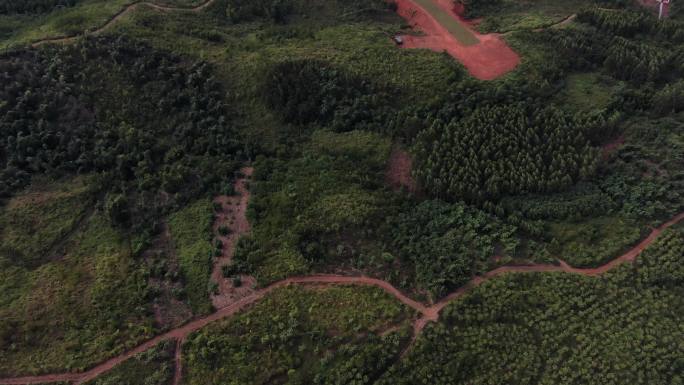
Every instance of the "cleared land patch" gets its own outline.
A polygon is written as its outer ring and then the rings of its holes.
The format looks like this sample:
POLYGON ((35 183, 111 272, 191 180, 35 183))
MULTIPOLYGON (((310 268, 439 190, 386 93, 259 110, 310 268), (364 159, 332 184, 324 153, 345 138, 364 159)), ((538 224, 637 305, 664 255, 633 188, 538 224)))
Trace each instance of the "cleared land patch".
POLYGON ((423 32, 426 36, 414 35, 406 35, 402 36, 404 48, 425 48, 439 52, 447 52, 463 64, 474 77, 483 80, 493 80, 513 70, 520 62, 519 56, 497 35, 479 35, 463 23, 451 8, 441 2, 436 3, 431 0, 420 0, 430 4, 430 8, 434 13, 429 12, 413 0, 400 0, 396 1, 398 7, 397 12, 408 21, 412 27, 423 32))

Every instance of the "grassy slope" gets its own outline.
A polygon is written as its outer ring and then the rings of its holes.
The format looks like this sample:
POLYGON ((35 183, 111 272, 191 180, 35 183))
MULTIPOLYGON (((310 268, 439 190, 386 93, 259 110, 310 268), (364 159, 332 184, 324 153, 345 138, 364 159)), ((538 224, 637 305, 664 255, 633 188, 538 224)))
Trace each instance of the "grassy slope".
POLYGON ((60 259, 44 263, 32 271, 2 259, 0 286, 4 294, 0 308, 0 370, 3 375, 57 371, 84 368, 118 353, 152 334, 152 322, 144 305, 145 285, 143 271, 130 256, 128 242, 109 226, 108 220, 97 211, 66 243, 66 255, 60 259))
MULTIPOLYGON (((449 79, 461 72, 461 66, 448 57, 434 52, 396 49, 389 36, 401 27, 402 19, 388 12, 379 19, 369 19, 359 22, 316 15, 323 2, 315 1, 312 13, 285 25, 257 22, 230 25, 225 18, 225 5, 220 1, 200 14, 176 13, 162 13, 149 9, 140 9, 113 29, 111 33, 124 33, 146 40, 157 46, 210 61, 217 67, 217 76, 230 89, 234 90, 229 96, 229 102, 244 114, 247 140, 271 150, 275 148, 279 140, 281 124, 273 113, 264 106, 258 92, 265 70, 274 63, 294 58, 315 58, 325 60, 351 73, 387 84, 402 91, 397 97, 396 104, 413 103, 417 100, 428 102, 445 92, 449 79)), ((333 13, 337 9, 335 3, 325 2, 324 13, 333 13)))
POLYGON ((256 274, 262 283, 273 281, 292 274, 309 272, 312 264, 320 264, 330 254, 328 248, 340 247, 336 244, 326 246, 326 235, 358 230, 375 219, 379 210, 388 200, 380 189, 384 165, 389 155, 390 141, 380 135, 359 131, 340 134, 324 131, 315 132, 301 157, 286 162, 258 162, 253 187, 252 211, 253 237, 256 248, 247 258, 255 269, 256 274), (301 242, 312 242, 305 245, 301 242))
POLYGON ((86 178, 77 178, 63 181, 56 184, 48 182, 35 182, 28 190, 9 201, 0 214, 0 237, 2 246, 0 250, 0 257, 13 261, 22 266, 36 266, 42 264, 51 255, 46 255, 50 250, 57 243, 78 224, 80 219, 88 209, 87 204, 91 197, 86 178))
POLYGON ((500 5, 486 9, 483 14, 479 14, 478 17, 482 17, 483 21, 477 26, 478 30, 488 33, 493 32, 502 33, 512 31, 537 29, 546 27, 559 22, 569 16, 576 13, 583 7, 593 4, 592 0, 502 0, 500 5))

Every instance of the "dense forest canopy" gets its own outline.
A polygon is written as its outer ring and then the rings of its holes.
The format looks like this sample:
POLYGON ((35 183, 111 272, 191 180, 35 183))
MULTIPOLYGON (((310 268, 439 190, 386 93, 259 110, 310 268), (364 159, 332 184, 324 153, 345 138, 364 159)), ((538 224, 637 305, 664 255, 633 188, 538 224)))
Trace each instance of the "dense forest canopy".
MULTIPOLYGON (((171 54, 151 50, 148 46, 123 38, 94 38, 81 41, 77 45, 7 53, 0 60, 0 75, 3 79, 0 94, 4 102, 0 106, 0 133, 5 139, 0 150, 2 165, 1 193, 5 198, 29 182, 31 175, 42 173, 57 176, 72 173, 101 173, 106 184, 126 195, 136 192, 140 195, 162 191, 179 195, 182 202, 208 188, 221 189, 219 175, 229 175, 235 166, 233 162, 240 148, 232 122, 232 113, 223 100, 222 86, 214 79, 208 63, 187 63, 171 54)), ((111 205, 120 213, 114 218, 127 224, 126 205, 120 200, 111 205)))
POLYGON ((263 91, 267 104, 279 113, 287 123, 302 124, 315 123, 328 126, 337 131, 350 131, 356 129, 366 129, 372 131, 379 131, 383 129, 383 124, 393 109, 391 105, 390 90, 371 81, 353 75, 320 60, 298 60, 279 63, 267 72, 263 91))
POLYGON ((0 0, 0 15, 4 14, 27 13, 45 13, 58 8, 72 6, 81 0, 0 0))
POLYGON ((573 118, 553 109, 536 110, 520 104, 477 109, 465 119, 452 121, 445 125, 437 123, 419 135, 416 156, 418 162, 416 174, 424 185, 439 196, 473 202, 492 201, 506 195, 541 192, 552 192, 566 189, 578 180, 591 177, 596 167, 598 153, 585 137, 578 123, 573 118))

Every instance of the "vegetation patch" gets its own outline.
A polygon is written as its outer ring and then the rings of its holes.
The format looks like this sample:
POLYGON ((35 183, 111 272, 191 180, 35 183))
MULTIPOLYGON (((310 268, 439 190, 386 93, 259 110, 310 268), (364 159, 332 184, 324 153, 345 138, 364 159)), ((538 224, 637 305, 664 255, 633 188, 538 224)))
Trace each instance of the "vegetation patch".
POLYGON ((51 183, 47 181, 37 181, 24 192, 8 201, 0 215, 1 242, 0 257, 10 264, 30 269, 37 267, 53 258, 61 258, 59 247, 60 241, 71 232, 75 230, 86 215, 92 200, 92 192, 86 177, 65 180, 59 183, 51 183))
POLYGON ((384 335, 386 329, 404 325, 412 313, 389 295, 374 287, 342 287, 324 288, 289 287, 273 292, 246 312, 208 327, 189 337, 184 347, 187 384, 227 384, 304 383, 317 384, 359 382, 368 383, 381 374, 397 357, 409 336, 407 327, 384 335))
POLYGON ((682 309, 682 266, 677 261, 684 251, 684 234, 681 229, 669 231, 639 257, 637 270, 626 266, 610 272, 602 279, 562 273, 542 274, 510 274, 490 281, 474 289, 464 298, 445 308, 442 320, 426 329, 406 358, 385 374, 378 384, 462 384, 529 383, 553 384, 566 383, 603 384, 676 382, 681 380, 678 349, 683 331, 682 313, 676 309, 682 309), (644 328, 644 324, 659 325, 653 328, 644 328))
POLYGON ((417 174, 423 185, 432 190, 438 196, 478 203, 496 200, 505 195, 540 192, 552 192, 566 189, 580 179, 586 179, 593 175, 597 162, 597 151, 592 148, 575 121, 556 110, 533 110, 520 105, 504 106, 478 109, 465 119, 453 121, 446 125, 435 124, 419 136, 416 152, 417 174))
POLYGON ((0 373, 4 376, 72 370, 81 370, 120 353, 152 335, 152 319, 148 313, 145 271, 130 253, 129 244, 110 224, 103 212, 96 212, 65 244, 65 254, 60 260, 45 263, 32 271, 0 259, 0 288, 3 294, 0 304, 0 373))
POLYGON ((185 288, 189 303, 194 313, 206 314, 212 310, 209 294, 209 287, 212 265, 212 247, 211 240, 213 216, 213 209, 211 203, 208 199, 201 199, 189 205, 172 215, 169 220, 169 228, 178 258, 179 265, 185 284, 185 288))
POLYGON ((174 372, 174 361, 175 341, 166 340, 161 342, 154 347, 127 360, 110 371, 93 380, 86 382, 87 385, 136 385, 140 384, 151 385, 168 385, 172 380, 174 372))

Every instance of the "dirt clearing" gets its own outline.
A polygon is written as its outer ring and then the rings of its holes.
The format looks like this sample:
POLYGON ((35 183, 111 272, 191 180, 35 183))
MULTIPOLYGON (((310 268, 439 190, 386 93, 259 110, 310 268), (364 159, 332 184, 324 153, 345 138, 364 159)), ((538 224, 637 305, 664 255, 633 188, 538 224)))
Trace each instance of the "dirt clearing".
POLYGON ((416 182, 411 174, 412 166, 412 160, 409 153, 395 145, 392 150, 389 158, 385 178, 386 183, 394 190, 396 191, 404 189, 412 193, 416 193, 418 190, 416 182))
POLYGON ((493 80, 513 70, 520 62, 520 57, 502 39, 499 34, 490 34, 482 35, 473 30, 470 24, 459 16, 459 11, 450 0, 396 0, 398 14, 407 20, 411 27, 425 34, 420 36, 412 35, 402 35, 403 47, 408 48, 422 48, 440 52, 446 52, 459 61, 465 66, 472 76, 482 80, 493 80), (426 8, 420 5, 426 3, 426 8))

